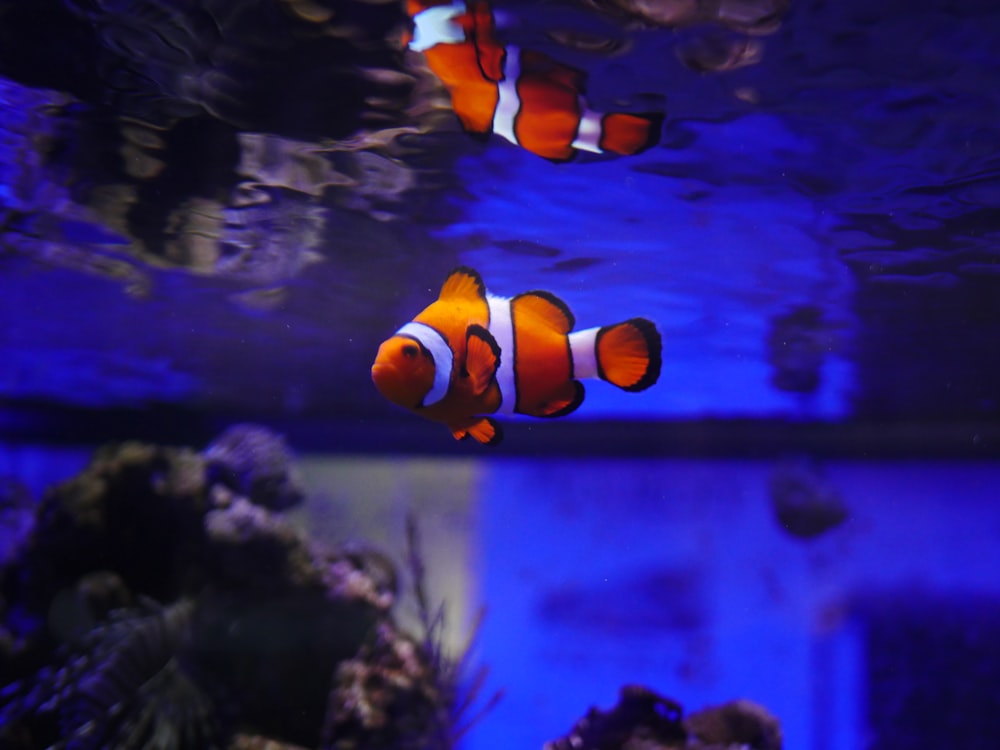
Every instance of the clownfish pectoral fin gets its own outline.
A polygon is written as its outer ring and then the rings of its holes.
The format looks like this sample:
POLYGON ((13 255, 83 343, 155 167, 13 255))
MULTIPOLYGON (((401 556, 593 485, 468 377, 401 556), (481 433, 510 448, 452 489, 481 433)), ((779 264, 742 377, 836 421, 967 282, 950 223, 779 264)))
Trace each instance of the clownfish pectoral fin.
POLYGON ((476 421, 459 427, 451 427, 452 433, 456 440, 462 440, 470 437, 482 444, 494 446, 502 442, 503 434, 499 424, 491 418, 484 417, 476 421))
POLYGON ((627 391, 640 391, 650 387, 657 381, 661 370, 662 342, 660 334, 652 322, 644 318, 634 318, 618 324, 603 327, 597 332, 595 346, 598 373, 599 377, 627 391))
POLYGON ((664 115, 657 113, 632 114, 628 113, 612 113, 604 116, 602 122, 602 132, 599 144, 601 149, 622 155, 633 155, 646 150, 657 144, 660 139, 664 115))
POLYGON ((478 396, 484 393, 496 376, 500 363, 501 351, 494 337, 481 325, 470 325, 467 331, 467 339, 465 372, 470 380, 471 389, 474 395, 478 396))
POLYGON ((527 318, 562 334, 568 334, 575 325, 575 319, 569 308, 561 299, 546 291, 532 291, 515 296, 510 306, 519 326, 527 318))
POLYGON ((439 297, 442 300, 486 300, 486 287, 479 273, 471 268, 465 266, 461 266, 454 269, 449 275, 443 285, 439 297))
POLYGON ((576 410, 583 402, 585 395, 584 385, 580 382, 575 380, 569 380, 549 402, 544 405, 538 417, 553 418, 565 416, 576 410))

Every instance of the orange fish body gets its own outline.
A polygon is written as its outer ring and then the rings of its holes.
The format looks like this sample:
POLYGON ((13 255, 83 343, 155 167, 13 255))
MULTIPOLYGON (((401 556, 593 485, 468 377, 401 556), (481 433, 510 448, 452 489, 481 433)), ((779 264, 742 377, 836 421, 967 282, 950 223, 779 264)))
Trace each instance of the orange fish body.
POLYGON ((487 0, 407 0, 407 10, 414 22, 414 32, 407 45, 425 55, 428 65, 451 94, 453 109, 467 131, 478 134, 497 134, 535 154, 554 161, 567 161, 580 150, 602 153, 635 154, 657 143, 663 116, 657 113, 598 113, 587 108, 585 97, 586 76, 583 71, 563 64, 542 53, 503 45, 497 39, 494 15, 487 0))
POLYGON ((373 381, 385 398, 426 418, 446 424, 457 439, 472 437, 482 443, 496 444, 502 433, 492 414, 520 414, 541 417, 559 417, 573 412, 585 399, 581 378, 600 378, 628 391, 644 390, 656 382, 661 368, 661 338, 653 322, 638 317, 618 324, 573 332, 574 318, 566 304, 548 292, 532 291, 508 299, 488 294, 478 272, 462 267, 449 274, 438 299, 381 345, 372 368, 373 381))

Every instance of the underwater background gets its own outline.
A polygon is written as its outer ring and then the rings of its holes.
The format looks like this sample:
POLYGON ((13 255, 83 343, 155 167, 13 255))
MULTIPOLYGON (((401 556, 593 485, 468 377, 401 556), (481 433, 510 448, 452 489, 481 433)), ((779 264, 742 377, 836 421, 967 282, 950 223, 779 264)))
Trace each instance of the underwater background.
MULTIPOLYGON (((1000 7, 991 1, 585 0, 456 3, 376 0, 0 0, 0 747, 34 747, 615 748, 996 748, 1000 742, 1000 463, 1000 55, 1000 7), (446 427, 390 403, 371 382, 378 346, 436 298, 450 270, 474 268, 493 295, 543 290, 560 298, 583 329, 641 316, 655 322, 663 341, 658 382, 637 394, 589 379, 580 408, 556 419, 511 418, 499 446, 454 440, 446 427), (472 131, 463 86, 490 86, 488 51, 595 112, 631 115, 650 125, 650 138, 632 153, 540 154, 524 117, 518 138, 472 131), (441 32, 439 50, 471 46, 481 68, 441 67, 426 35, 441 32), (421 25, 443 12, 465 24, 421 25)), ((529 101, 526 87, 514 92, 551 122, 567 115, 552 97, 529 101)))

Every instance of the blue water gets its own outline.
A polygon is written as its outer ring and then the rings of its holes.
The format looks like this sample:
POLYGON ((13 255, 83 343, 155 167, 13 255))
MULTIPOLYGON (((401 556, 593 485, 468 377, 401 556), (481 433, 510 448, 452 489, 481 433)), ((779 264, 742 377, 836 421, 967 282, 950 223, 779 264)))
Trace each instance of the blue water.
MULTIPOLYGON (((931 2, 887 5, 796 3, 759 33, 713 24, 665 28, 624 19, 618 12, 516 4, 502 9, 510 42, 537 48, 588 75, 587 103, 597 110, 641 107, 666 113, 661 143, 639 156, 552 164, 495 136, 483 144, 462 134, 435 93, 432 120, 360 146, 278 124, 200 105, 172 131, 113 123, 114 108, 147 116, 180 96, 172 89, 138 100, 98 78, 106 92, 96 95, 56 65, 26 75, 11 61, 0 84, 6 250, 0 347, 10 364, 0 378, 3 396, 54 405, 125 406, 159 403, 331 418, 348 412, 391 421, 400 416, 371 389, 366 372, 378 343, 433 298, 450 266, 463 262, 479 269, 491 290, 502 295, 539 287, 565 297, 583 325, 643 314, 657 321, 666 339, 664 377, 656 390, 635 398, 596 384, 577 420, 604 418, 979 419, 997 415, 1000 350, 992 333, 995 292, 996 112, 993 8, 970 0, 958 6, 931 2), (740 42, 758 51, 733 69, 693 71, 689 52, 740 42), (615 43, 593 50, 555 41, 567 29, 615 43), (805 308, 813 322, 788 329, 776 322, 805 308), (59 339, 71 328, 78 346, 59 339), (913 374, 901 388, 894 372, 913 374)), ((146 86, 166 86, 165 72, 151 68, 146 86)), ((139 46, 138 61, 163 51, 139 46)), ((243 96, 276 96, 269 88, 243 96)))
MULTIPOLYGON (((404 517, 414 510, 424 529, 430 589, 449 609, 448 646, 458 649, 482 605, 488 614, 473 653, 506 697, 464 740, 468 750, 535 749, 567 732, 589 707, 612 708, 623 684, 643 683, 694 710, 741 697, 758 702, 779 718, 790 750, 912 750, 1000 746, 996 495, 1000 400, 1000 6, 990 0, 635 2, 627 0, 492 3, 501 43, 544 54, 585 76, 587 105, 598 112, 654 112, 664 117, 658 144, 637 155, 583 154, 557 164, 503 139, 464 133, 443 86, 418 52, 403 53, 403 4, 350 0, 325 18, 326 0, 226 2, 0 0, 0 479, 23 485, 32 499, 81 470, 99 443, 134 439, 202 448, 232 422, 259 422, 289 436, 308 499, 288 517, 325 545, 372 544, 402 563, 404 517), (450 269, 474 267, 495 295, 545 289, 565 300, 581 329, 645 315, 664 336, 660 382, 640 394, 589 381, 584 405, 562 420, 517 419, 498 448, 454 442, 446 429, 391 405, 374 389, 369 368, 380 343, 435 298, 450 269)), ((26 510, 0 504, 0 562, 12 548, 26 510)))

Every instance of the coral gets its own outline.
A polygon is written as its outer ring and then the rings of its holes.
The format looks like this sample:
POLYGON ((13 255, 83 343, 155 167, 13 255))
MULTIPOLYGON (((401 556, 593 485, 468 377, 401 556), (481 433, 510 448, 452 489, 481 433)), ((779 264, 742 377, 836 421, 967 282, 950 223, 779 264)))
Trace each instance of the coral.
POLYGON ((802 539, 813 539, 843 524, 849 516, 848 509, 840 494, 824 476, 820 468, 808 460, 791 460, 780 463, 774 470, 769 481, 769 490, 772 508, 779 525, 790 535, 802 539))
POLYGON ((252 425, 240 424, 229 428, 205 449, 203 456, 207 464, 210 483, 223 483, 255 504, 274 510, 283 510, 297 505, 305 495, 295 475, 291 453, 282 437, 264 429, 252 425))
POLYGON ((735 700, 716 706, 700 710, 687 717, 685 724, 691 735, 702 747, 733 748, 751 748, 755 750, 779 750, 782 746, 782 734, 780 725, 776 718, 760 705, 748 700, 735 700))
POLYGON ((100 570, 110 570, 121 576, 128 588, 162 601, 176 600, 188 587, 194 551, 203 536, 201 525, 206 504, 203 461, 194 451, 128 443, 99 450, 87 468, 79 475, 48 490, 41 499, 31 540, 17 563, 19 576, 4 578, 3 596, 10 602, 16 602, 34 616, 43 619, 53 598, 60 591, 73 589, 82 575, 100 570))
POLYGON ((0 476, 0 569, 17 556, 28 539, 34 523, 34 500, 27 488, 12 477, 0 476))
POLYGON ((543 750, 623 750, 641 741, 641 746, 652 749, 682 748, 686 746, 687 734, 681 721, 682 710, 679 704, 642 686, 628 685, 621 688, 618 704, 608 712, 592 708, 577 723, 565 737, 546 743, 543 750))
POLYGON ((232 740, 228 746, 228 750, 308 750, 302 746, 279 741, 258 735, 244 734, 237 734, 232 740))
POLYGON ((3 586, 0 615, 0 745, 26 750, 54 745, 79 750, 101 747, 138 749, 252 747, 393 747, 448 748, 457 673, 431 640, 422 641, 399 630, 392 615, 399 598, 399 576, 389 557, 373 548, 323 549, 280 513, 303 498, 284 439, 260 428, 238 424, 202 451, 129 443, 101 448, 81 474, 47 491, 37 509, 31 533, 0 571, 3 586))
POLYGON ((467 660, 478 626, 473 631, 468 644, 454 658, 443 651, 444 607, 431 611, 425 588, 425 573, 416 521, 411 516, 407 522, 407 558, 422 631, 420 639, 403 633, 390 621, 381 621, 356 658, 344 662, 338 667, 329 699, 321 746, 325 750, 360 750, 386 747, 401 750, 451 750, 482 715, 496 704, 503 693, 496 692, 472 716, 467 716, 475 706, 487 674, 484 668, 467 675, 467 660))
POLYGON ((417 750, 428 746, 425 737, 441 733, 440 711, 441 700, 429 663, 417 642, 400 633, 387 623, 381 623, 376 629, 375 637, 361 649, 357 657, 339 664, 329 700, 321 747, 331 750, 351 750, 374 747, 392 747, 401 750, 417 750))
POLYGON ((684 718, 682 707, 677 703, 643 686, 627 685, 621 689, 618 704, 607 712, 591 708, 565 737, 546 743, 543 750, 781 750, 781 732, 779 722, 762 707, 747 700, 734 701, 695 712, 684 718))
MULTIPOLYGON (((410 591, 401 591, 401 574, 386 553, 362 545, 326 550, 277 510, 296 504, 303 496, 284 439, 261 428, 237 424, 201 451, 132 443, 103 447, 79 475, 46 491, 30 526, 31 532, 3 568, 0 637, 0 746, 14 750, 63 749, 173 750, 227 748, 234 750, 453 750, 470 727, 502 697, 499 691, 481 700, 488 671, 468 668, 477 628, 456 655, 444 650, 445 606, 430 604, 416 519, 407 519, 405 554, 410 591), (416 633, 402 629, 394 613, 407 592, 417 609, 416 633)), ((618 705, 607 712, 592 708, 565 737, 548 742, 545 750, 780 750, 780 726, 762 707, 740 700, 684 716, 681 705, 642 686, 625 686, 618 705)))
POLYGON ((831 354, 842 349, 843 332, 839 330, 840 326, 830 320, 824 310, 814 305, 799 305, 771 319, 766 342, 768 362, 772 369, 771 382, 776 389, 796 393, 812 393, 818 390, 821 383, 823 365, 831 354))

